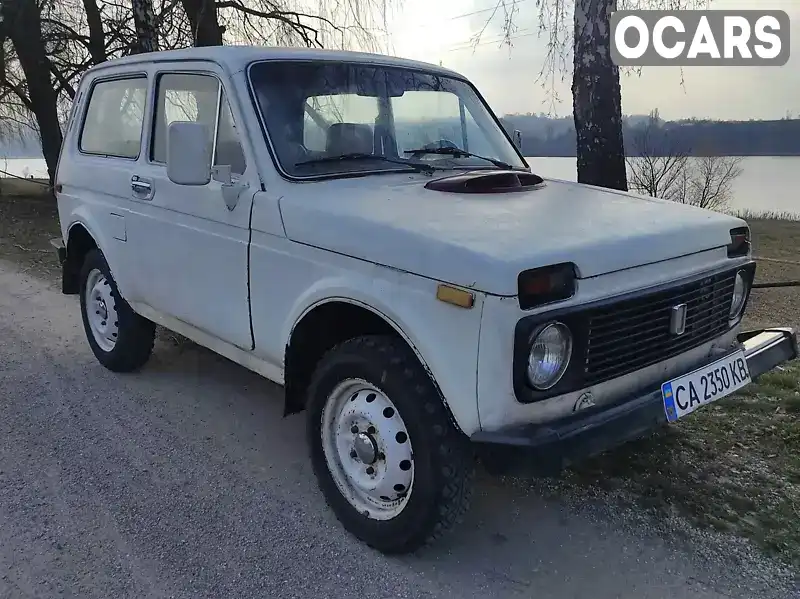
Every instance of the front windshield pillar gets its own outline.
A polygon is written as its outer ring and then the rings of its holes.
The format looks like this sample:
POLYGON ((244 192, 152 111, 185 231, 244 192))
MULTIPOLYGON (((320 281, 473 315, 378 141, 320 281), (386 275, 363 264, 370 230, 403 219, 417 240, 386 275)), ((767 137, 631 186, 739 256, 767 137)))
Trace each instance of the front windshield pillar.
POLYGON ((394 159, 399 157, 396 143, 391 133, 394 129, 394 118, 392 110, 391 102, 388 96, 384 94, 378 97, 378 115, 375 121, 375 134, 376 144, 380 144, 378 149, 384 155, 394 159))
POLYGON ((461 129, 463 149, 469 152, 468 136, 467 132, 466 117, 465 109, 463 99, 459 98, 459 110, 461 129))

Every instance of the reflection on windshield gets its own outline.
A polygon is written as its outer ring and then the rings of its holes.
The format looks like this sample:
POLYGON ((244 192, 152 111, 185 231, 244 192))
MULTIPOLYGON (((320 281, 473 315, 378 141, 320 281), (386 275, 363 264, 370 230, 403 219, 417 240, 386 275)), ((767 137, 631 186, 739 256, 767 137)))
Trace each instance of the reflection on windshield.
POLYGON ((252 65, 250 72, 252 86, 278 160, 283 170, 291 176, 304 177, 343 173, 408 170, 404 163, 418 166, 422 161, 434 168, 497 168, 491 161, 517 168, 526 166, 509 140, 471 86, 458 79, 404 68, 374 66, 357 63, 284 61, 266 61, 252 65), (409 153, 420 148, 455 148, 464 152, 433 152, 411 157, 409 153), (335 160, 339 156, 350 156, 349 160, 335 160))

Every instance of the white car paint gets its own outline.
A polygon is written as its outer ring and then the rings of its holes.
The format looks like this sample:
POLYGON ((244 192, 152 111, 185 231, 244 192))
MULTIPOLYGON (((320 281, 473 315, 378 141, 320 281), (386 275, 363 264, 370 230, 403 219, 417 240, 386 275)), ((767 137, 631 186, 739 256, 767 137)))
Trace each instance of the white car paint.
MULTIPOLYGON (((551 179, 540 189, 524 193, 462 196, 423 189, 430 177, 422 174, 396 174, 300 183, 280 177, 249 94, 245 70, 252 60, 343 60, 404 66, 455 75, 446 69, 412 61, 352 53, 307 50, 224 47, 202 48, 127 57, 92 68, 80 83, 77 116, 85 111, 86 93, 95 78, 127 72, 146 72, 152 99, 155 73, 168 69, 211 72, 223 82, 249 166, 240 180, 249 187, 232 211, 224 203, 218 183, 182 188, 167 180, 164 166, 150 162, 147 153, 150 131, 146 125, 138 160, 81 155, 76 146, 80 116, 73 120, 66 134, 57 176, 59 212, 65 244, 76 222, 87 229, 105 254, 118 287, 135 311, 269 378, 283 384, 285 351, 297 322, 314 307, 333 300, 354 303, 379 314, 407 340, 437 382, 458 426, 467 434, 522 422, 537 422, 564 415, 572 409, 574 394, 528 405, 515 401, 511 378, 512 329, 520 318, 538 311, 522 311, 514 298, 519 271, 568 260, 577 263, 580 278, 576 295, 560 305, 578 304, 648 287, 729 264, 724 247, 730 240, 730 229, 745 224, 740 219, 666 202, 551 179), (475 305, 467 310, 436 300, 437 283, 448 282, 474 290, 475 305), (154 184, 151 200, 131 194, 130 178, 136 173, 154 184)), ((645 377, 667 374, 731 341, 736 328, 720 339, 646 370, 645 377)), ((593 388, 600 403, 633 386, 639 372, 593 388)))
POLYGON ((558 180, 546 180, 543 187, 527 192, 500 194, 453 194, 425 189, 429 176, 416 174, 385 177, 378 191, 370 178, 327 182, 323 198, 313 185, 304 185, 281 200, 280 207, 287 236, 292 240, 439 280, 495 294, 513 297, 517 292, 517 276, 523 270, 571 261, 576 264, 579 278, 592 277, 728 245, 731 228, 744 225, 741 220, 722 214, 666 201, 620 193, 558 180))

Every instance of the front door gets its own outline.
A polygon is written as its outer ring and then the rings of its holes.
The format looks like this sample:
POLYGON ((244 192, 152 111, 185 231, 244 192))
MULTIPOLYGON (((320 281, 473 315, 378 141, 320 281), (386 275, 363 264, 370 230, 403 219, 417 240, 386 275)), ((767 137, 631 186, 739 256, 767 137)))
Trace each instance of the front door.
POLYGON ((247 351, 253 348, 248 295, 248 253, 250 209, 254 193, 258 190, 253 160, 248 161, 235 125, 235 120, 216 65, 209 63, 182 64, 170 68, 160 63, 154 73, 154 91, 145 159, 140 161, 131 180, 133 213, 128 229, 128 244, 133 247, 136 257, 137 300, 160 314, 177 319, 247 351), (166 175, 167 127, 172 121, 193 121, 208 124, 209 141, 214 147, 214 165, 230 165, 233 182, 250 185, 240 193, 238 203, 230 210, 223 197, 221 181, 213 179, 205 186, 186 186, 173 183, 166 175))

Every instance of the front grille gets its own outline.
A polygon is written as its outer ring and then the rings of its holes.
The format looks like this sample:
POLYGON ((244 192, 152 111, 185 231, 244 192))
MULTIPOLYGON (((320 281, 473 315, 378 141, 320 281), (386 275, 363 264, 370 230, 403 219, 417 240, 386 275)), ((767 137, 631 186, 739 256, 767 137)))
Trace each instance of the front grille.
POLYGON ((588 386, 612 379, 673 357, 711 340, 723 333, 729 328, 729 312, 736 275, 735 271, 713 275, 698 281, 591 310, 588 314, 588 342, 585 362, 584 381, 588 386), (687 304, 685 333, 676 336, 670 332, 671 307, 683 303, 687 304))

